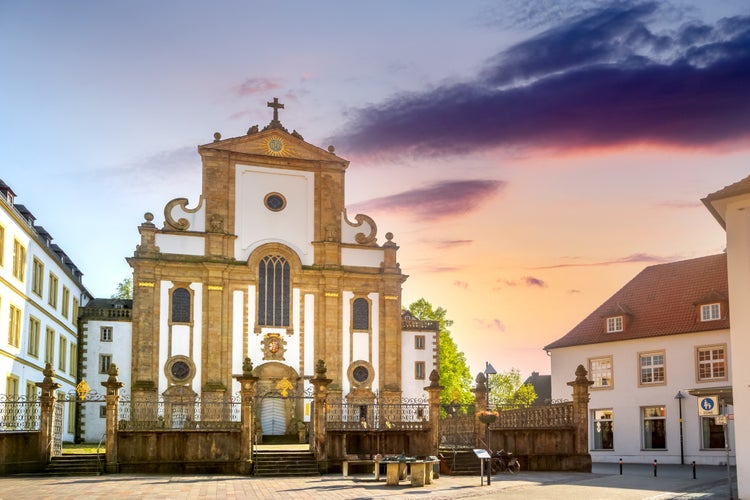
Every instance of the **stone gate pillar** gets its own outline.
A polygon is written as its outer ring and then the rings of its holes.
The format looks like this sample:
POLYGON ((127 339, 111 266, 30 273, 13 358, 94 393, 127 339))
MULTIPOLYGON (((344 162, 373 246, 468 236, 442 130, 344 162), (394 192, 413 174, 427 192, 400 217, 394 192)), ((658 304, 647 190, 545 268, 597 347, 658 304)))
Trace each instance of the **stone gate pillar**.
POLYGON ((50 363, 47 363, 43 372, 44 376, 43 382, 34 384, 41 389, 40 402, 39 452, 40 462, 45 464, 50 461, 51 453, 51 449, 54 437, 55 417, 55 391, 61 387, 61 384, 55 382, 54 379, 55 372, 50 363))
POLYGON ((489 410, 488 400, 489 402, 488 388, 486 382, 486 377, 483 372, 479 372, 475 378, 476 386, 473 391, 475 396, 475 404, 474 431, 473 441, 478 448, 483 438, 481 431, 484 425, 479 420, 478 414, 480 411, 489 410))
POLYGON ((576 379, 566 384, 573 388, 573 424, 575 428, 574 448, 574 452, 578 457, 579 464, 576 470, 591 472, 591 458, 589 453, 588 440, 588 404, 590 399, 589 388, 595 382, 587 380, 587 372, 583 365, 579 365, 575 371, 576 379))
POLYGON ((430 455, 437 456, 439 452, 440 422, 440 392, 443 388, 439 383, 439 374, 437 370, 433 370, 429 377, 431 384, 424 389, 428 392, 429 410, 429 418, 431 426, 430 437, 430 455))
POLYGON ((252 470, 252 455, 254 446, 255 428, 253 405, 258 378, 252 375, 253 366, 250 358, 246 358, 243 363, 243 374, 233 376, 240 383, 241 405, 241 426, 239 466, 239 474, 250 474, 252 470))
POLYGON ((316 376, 311 381, 314 388, 313 434, 313 450, 319 463, 328 459, 326 445, 326 421, 327 387, 333 381, 325 376, 327 369, 322 359, 316 363, 316 376))
POLYGON ((101 383, 106 389, 106 394, 105 398, 106 402, 105 456, 106 472, 118 472, 118 458, 117 435, 119 415, 119 390, 125 385, 118 380, 119 371, 116 364, 112 363, 109 368, 107 381, 101 383))

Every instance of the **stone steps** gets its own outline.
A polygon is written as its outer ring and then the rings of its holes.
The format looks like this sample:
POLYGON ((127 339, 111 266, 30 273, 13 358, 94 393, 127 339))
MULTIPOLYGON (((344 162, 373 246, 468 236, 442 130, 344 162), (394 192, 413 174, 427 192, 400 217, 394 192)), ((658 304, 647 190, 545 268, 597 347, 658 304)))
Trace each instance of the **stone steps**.
POLYGON ((317 461, 313 453, 299 451, 295 452, 275 451, 260 451, 255 454, 254 471, 254 476, 272 477, 309 476, 318 476, 319 474, 317 461))
POLYGON ((105 459, 105 454, 66 454, 61 456, 52 457, 50 462, 46 467, 42 474, 49 476, 80 476, 101 475, 104 467, 105 459))
POLYGON ((442 462, 446 464, 450 470, 450 475, 458 475, 462 476, 469 475, 474 475, 479 476, 481 469, 481 462, 472 449, 460 449, 456 450, 441 450, 442 462))

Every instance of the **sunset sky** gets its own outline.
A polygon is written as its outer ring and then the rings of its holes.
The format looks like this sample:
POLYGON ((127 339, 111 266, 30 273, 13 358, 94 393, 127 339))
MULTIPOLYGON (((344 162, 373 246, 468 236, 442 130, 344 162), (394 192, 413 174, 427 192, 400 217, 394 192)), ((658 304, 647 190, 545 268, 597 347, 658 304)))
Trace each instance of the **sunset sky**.
POLYGON ((195 146, 211 142, 216 131, 226 138, 244 135, 251 124, 267 125, 272 116, 265 104, 277 96, 285 105, 279 116, 283 125, 322 149, 334 144, 338 155, 351 161, 346 183, 349 218, 364 212, 378 223, 379 243, 392 231, 405 275, 404 306, 421 297, 448 310, 452 334, 476 375, 488 360, 499 370, 550 373, 543 346, 562 336, 647 265, 722 252, 724 232, 699 199, 750 174, 750 5, 746 0, 665 2, 518 0, 483 1, 275 2, 231 1, 0 1, 0 175, 83 272, 85 285, 95 297, 109 296, 130 270, 124 258, 133 254, 144 212, 154 212, 160 224, 165 203, 186 196, 194 208, 200 195, 200 159, 195 146))

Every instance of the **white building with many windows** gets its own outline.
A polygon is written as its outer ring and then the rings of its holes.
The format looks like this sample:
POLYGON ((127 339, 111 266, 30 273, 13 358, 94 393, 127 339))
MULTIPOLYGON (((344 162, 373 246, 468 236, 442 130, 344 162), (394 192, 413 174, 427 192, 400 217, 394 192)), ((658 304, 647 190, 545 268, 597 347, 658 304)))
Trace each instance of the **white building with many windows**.
MULTIPOLYGON (((699 416, 698 401, 708 396, 716 396, 724 414, 732 414, 727 266, 727 255, 722 254, 647 267, 563 337, 545 347, 551 357, 552 398, 569 398, 568 376, 580 363, 586 367, 593 382, 590 393, 590 452, 594 462, 640 462, 716 464, 726 463, 725 427, 717 424, 713 416, 699 416)), ((726 428, 730 445, 733 439, 732 420, 726 428)))
MULTIPOLYGON (((61 386, 58 393, 74 393, 79 365, 78 332, 78 309, 91 298, 81 282, 82 274, 61 248, 52 242, 52 237, 43 227, 36 225, 36 219, 26 207, 15 203, 15 194, 10 186, 0 180, 0 378, 4 383, 4 397, 8 400, 31 400, 37 398, 38 390, 35 384, 42 381, 46 363, 50 363, 55 371, 55 379, 61 386)), ((75 405, 67 405, 63 415, 63 439, 73 441, 75 429, 75 405)), ((33 425, 20 414, 6 415, 0 421, 5 430, 33 425)))

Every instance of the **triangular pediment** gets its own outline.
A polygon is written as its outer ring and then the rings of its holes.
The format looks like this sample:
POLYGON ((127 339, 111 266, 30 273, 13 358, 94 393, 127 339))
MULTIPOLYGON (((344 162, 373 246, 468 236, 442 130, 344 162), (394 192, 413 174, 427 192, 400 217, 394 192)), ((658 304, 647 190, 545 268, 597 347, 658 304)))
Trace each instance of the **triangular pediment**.
POLYGON ((261 131, 257 131, 257 127, 252 127, 246 135, 222 140, 218 134, 214 142, 199 146, 199 151, 208 150, 217 150, 246 155, 259 156, 277 159, 283 158, 320 161, 331 161, 348 165, 348 161, 337 156, 334 152, 325 150, 304 141, 297 132, 290 133, 281 128, 267 128, 261 131))

